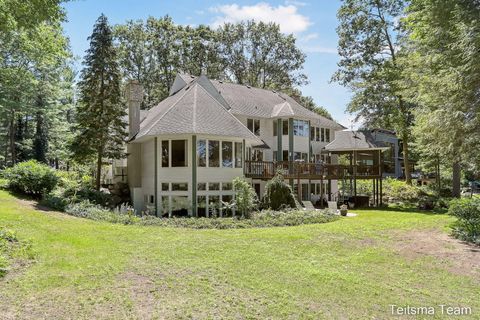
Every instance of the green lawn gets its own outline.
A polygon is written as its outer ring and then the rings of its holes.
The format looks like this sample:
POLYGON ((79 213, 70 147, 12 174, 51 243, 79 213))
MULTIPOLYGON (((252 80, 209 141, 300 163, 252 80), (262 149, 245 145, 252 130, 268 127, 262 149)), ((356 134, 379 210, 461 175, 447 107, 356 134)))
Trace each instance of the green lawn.
POLYGON ((391 318, 390 305, 433 306, 440 304, 471 307, 475 318, 480 318, 480 276, 478 270, 457 262, 480 257, 477 251, 446 237, 451 216, 389 211, 357 211, 358 216, 325 224, 263 229, 229 230, 198 230, 118 225, 75 218, 59 213, 36 210, 26 202, 0 191, 0 225, 17 231, 19 238, 31 239, 36 256, 34 264, 13 271, 0 281, 0 318, 13 319, 105 319, 250 318, 329 318, 380 319, 391 318), (450 241, 432 241, 432 236, 450 241), (421 244, 418 251, 414 250, 417 242, 421 244), (432 253, 421 251, 431 247, 432 253))

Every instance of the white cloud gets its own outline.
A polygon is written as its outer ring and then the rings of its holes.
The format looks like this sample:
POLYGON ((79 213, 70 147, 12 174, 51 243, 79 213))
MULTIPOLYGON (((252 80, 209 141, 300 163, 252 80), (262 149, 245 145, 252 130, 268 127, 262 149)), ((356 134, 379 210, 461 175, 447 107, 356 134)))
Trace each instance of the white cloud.
POLYGON ((280 5, 276 7, 264 2, 261 2, 254 5, 239 6, 238 4, 223 5, 211 8, 211 11, 219 14, 221 14, 214 18, 212 26, 217 27, 225 23, 234 23, 246 20, 252 20, 266 22, 273 22, 279 24, 281 31, 288 34, 293 33, 299 33, 305 31, 312 24, 308 17, 301 15, 298 11, 297 5, 291 4, 280 5))

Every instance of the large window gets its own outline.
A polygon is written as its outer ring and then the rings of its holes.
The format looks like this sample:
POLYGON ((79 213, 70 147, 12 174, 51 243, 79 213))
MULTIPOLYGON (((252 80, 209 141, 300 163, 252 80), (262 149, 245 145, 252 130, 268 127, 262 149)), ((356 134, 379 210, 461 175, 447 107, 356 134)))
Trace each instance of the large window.
POLYGON ((207 153, 206 148, 206 140, 198 140, 197 143, 197 163, 198 167, 206 167, 206 161, 207 163, 206 157, 207 153))
POLYGON ((321 141, 324 142, 325 142, 325 129, 323 128, 321 128, 321 141))
POLYGON ((161 144, 161 149, 162 163, 162 167, 169 167, 169 142, 168 140, 166 141, 162 141, 161 144))
POLYGON ((277 136, 277 130, 278 128, 277 121, 274 121, 273 124, 273 136, 277 136))
POLYGON ((233 143, 231 142, 227 142, 223 141, 222 144, 222 167, 227 167, 232 168, 233 166, 233 143))
POLYGON ((297 136, 301 136, 308 137, 309 131, 309 126, 308 121, 300 120, 293 120, 293 125, 294 135, 297 136))
POLYGON ((172 155, 171 164, 172 167, 186 167, 187 165, 187 140, 172 140, 171 143, 171 151, 172 155))
POLYGON ((315 139, 316 141, 320 141, 320 128, 318 127, 315 128, 316 135, 315 139))
POLYGON ((295 152, 294 153, 294 160, 302 160, 306 162, 307 162, 308 158, 308 154, 307 153, 295 152))
POLYGON ((330 129, 325 129, 325 140, 326 142, 330 142, 330 129))
POLYGON ((188 216, 188 209, 190 206, 190 201, 188 200, 188 196, 172 196, 171 199, 171 206, 172 216, 188 216))
POLYGON ((259 136, 260 134, 260 120, 256 119, 247 119, 247 128, 256 135, 259 136))
POLYGON ((216 191, 220 190, 220 183, 212 182, 208 184, 209 191, 216 191))
POLYGON ((172 183, 172 191, 188 191, 188 183, 184 182, 186 183, 172 183))
POLYGON ((219 141, 208 140, 208 151, 209 167, 219 167, 220 161, 220 145, 219 141))
POLYGON ((310 127, 310 140, 313 141, 315 140, 315 127, 311 126, 313 127, 310 127))
POLYGON ((243 146, 242 142, 235 142, 235 167, 238 168, 242 168, 242 152, 243 146))
POLYGON ((198 196, 197 199, 197 213, 198 217, 207 217, 207 214, 206 210, 207 206, 207 200, 206 196, 198 196))
POLYGON ((289 127, 288 120, 283 120, 282 123, 282 127, 283 135, 288 135, 289 133, 288 134, 289 127))

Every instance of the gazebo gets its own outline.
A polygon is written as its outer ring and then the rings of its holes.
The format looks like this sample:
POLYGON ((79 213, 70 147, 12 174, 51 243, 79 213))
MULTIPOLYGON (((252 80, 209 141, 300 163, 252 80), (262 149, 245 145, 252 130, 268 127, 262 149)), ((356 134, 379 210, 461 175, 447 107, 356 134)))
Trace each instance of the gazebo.
MULTIPOLYGON (((331 180, 335 180, 342 181, 342 187, 338 192, 343 191, 342 197, 338 197, 339 201, 346 201, 355 203, 356 206, 368 204, 368 198, 362 197, 357 195, 357 180, 372 180, 373 205, 382 205, 383 158, 382 153, 390 148, 382 142, 376 141, 369 131, 341 131, 336 133, 335 140, 325 146, 321 153, 328 155, 330 159, 337 158, 338 166, 326 166, 327 171, 335 170, 338 172, 327 172, 325 177, 328 181, 328 185, 331 186, 331 180), (346 200, 345 192, 347 183, 349 183, 350 189, 350 195, 346 200)), ((329 189, 329 200, 333 199, 329 189)))

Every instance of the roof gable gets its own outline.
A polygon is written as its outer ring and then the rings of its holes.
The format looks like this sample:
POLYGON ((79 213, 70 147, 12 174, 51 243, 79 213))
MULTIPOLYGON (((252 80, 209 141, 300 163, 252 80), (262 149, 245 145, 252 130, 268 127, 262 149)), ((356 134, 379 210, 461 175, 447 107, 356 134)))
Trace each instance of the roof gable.
POLYGON ((150 111, 147 117, 141 124, 140 131, 136 139, 146 136, 152 136, 164 134, 205 134, 240 137, 260 143, 262 142, 234 116, 230 113, 228 104, 225 106, 226 101, 220 101, 215 98, 218 94, 214 87, 208 85, 208 79, 200 77, 173 95, 164 100, 150 111), (211 95, 212 87, 214 92, 211 95))

